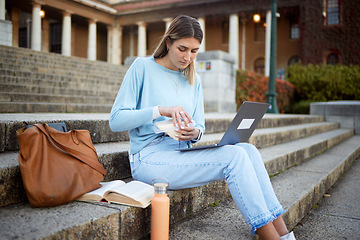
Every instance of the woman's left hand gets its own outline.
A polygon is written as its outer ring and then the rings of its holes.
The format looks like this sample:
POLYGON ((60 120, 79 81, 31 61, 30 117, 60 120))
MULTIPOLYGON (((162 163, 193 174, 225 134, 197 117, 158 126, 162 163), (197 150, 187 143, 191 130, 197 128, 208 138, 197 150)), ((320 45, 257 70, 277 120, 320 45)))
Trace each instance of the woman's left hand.
POLYGON ((200 130, 198 128, 194 127, 183 127, 183 128, 175 130, 175 135, 179 140, 180 141, 188 141, 192 140, 197 139, 200 133, 200 130))

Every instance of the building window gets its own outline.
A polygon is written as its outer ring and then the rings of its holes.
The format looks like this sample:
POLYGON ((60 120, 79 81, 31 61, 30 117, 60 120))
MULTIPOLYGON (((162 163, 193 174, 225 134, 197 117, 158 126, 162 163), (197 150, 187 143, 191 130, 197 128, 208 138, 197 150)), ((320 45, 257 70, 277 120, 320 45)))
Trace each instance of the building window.
POLYGON ((290 30, 290 39, 299 39, 300 37, 299 24, 292 24, 290 30))
POLYGON ((323 12, 325 19, 325 25, 339 25, 340 23, 340 13, 341 11, 340 0, 324 0, 324 12, 323 12))
POLYGON ((265 64, 264 58, 259 58, 255 60, 254 65, 254 71, 261 74, 264 74, 264 62, 265 64))
POLYGON ((331 52, 330 55, 329 53, 326 59, 326 64, 331 65, 335 65, 340 63, 340 59, 339 54, 335 52, 331 52))
POLYGON ((292 18, 291 20, 290 18, 290 39, 299 39, 300 37, 300 32, 299 28, 298 19, 296 18, 297 19, 292 18))
POLYGON ((61 53, 62 35, 62 24, 58 23, 54 23, 50 25, 50 43, 51 43, 50 47, 50 51, 56 53, 61 53))
POLYGON ((28 32, 26 28, 22 28, 20 29, 19 30, 19 47, 28 48, 30 47, 30 42, 29 44, 28 39, 30 40, 30 37, 29 39, 27 35, 27 31, 28 32))

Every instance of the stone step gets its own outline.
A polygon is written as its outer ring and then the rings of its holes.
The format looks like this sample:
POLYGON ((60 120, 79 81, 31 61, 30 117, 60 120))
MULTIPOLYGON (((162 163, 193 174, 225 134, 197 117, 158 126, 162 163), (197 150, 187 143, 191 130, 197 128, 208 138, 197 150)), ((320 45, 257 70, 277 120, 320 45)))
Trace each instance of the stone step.
MULTIPOLYGON (((41 86, 71 88, 85 88, 89 86, 97 86, 101 88, 102 85, 107 86, 111 86, 110 90, 111 89, 115 91, 115 89, 120 87, 122 81, 119 77, 114 78, 115 75, 110 78, 99 77, 95 77, 90 75, 83 78, 76 76, 59 75, 49 74, 43 76, 45 77, 37 78, 37 74, 33 73, 26 73, 22 72, 27 76, 14 76, 16 75, 20 75, 19 72, 13 73, 7 71, 6 74, 8 75, 0 75, 0 84, 11 84, 32 85, 41 86), (34 74, 36 76, 30 76, 34 74)), ((4 72, 6 70, 0 70, 4 72)))
MULTIPOLYGON (((308 123, 289 126, 276 127, 270 128, 264 128, 256 129, 251 137, 250 136, 249 142, 254 145, 258 148, 261 148, 286 142, 293 140, 310 136, 316 134, 336 129, 339 127, 339 124, 334 122, 319 122, 317 123, 308 123)), ((204 134, 202 141, 196 144, 198 145, 213 144, 218 143, 223 135, 223 133, 219 133, 215 134, 204 134)))
POLYGON ((30 57, 26 58, 22 57, 23 58, 8 57, 10 58, 2 58, 0 61, 0 68, 3 69, 13 70, 20 71, 26 71, 44 73, 52 74, 56 74, 65 72, 68 75, 77 75, 77 73, 81 73, 85 72, 89 74, 101 76, 101 75, 110 77, 123 72, 128 68, 121 65, 113 65, 109 64, 107 67, 99 68, 94 68, 94 63, 90 64, 83 64, 75 63, 72 61, 64 62, 61 64, 57 61, 49 61, 49 59, 45 59, 41 62, 37 61, 33 61, 36 59, 30 57))
POLYGON ((337 180, 352 164, 354 160, 360 156, 360 136, 356 135, 351 138, 321 154, 306 162, 290 170, 286 171, 284 175, 275 176, 273 180, 274 188, 278 194, 280 200, 287 210, 285 218, 292 229, 305 215, 323 196, 326 192, 337 180), (301 193, 305 190, 306 194, 301 193), (291 183, 288 179, 292 179, 291 183), (308 181, 311 179, 315 181, 308 181))
POLYGON ((360 223, 360 208, 358 199, 360 199, 360 186, 359 182, 360 170, 360 158, 357 158, 352 164, 351 166, 335 183, 326 193, 323 197, 297 225, 294 229, 294 232, 297 239, 305 240, 322 239, 359 239, 360 223))
MULTIPOLYGON (((278 145, 272 147, 276 150, 270 150, 265 159, 270 174, 275 174, 284 169, 289 168, 303 160, 312 156, 352 136, 354 130, 344 129, 339 129, 333 130, 330 128, 325 128, 319 124, 303 124, 308 128, 315 127, 313 128, 323 129, 323 133, 317 136, 309 137, 305 139, 299 139, 299 143, 296 144, 297 148, 293 147, 285 154, 276 155, 276 159, 274 154, 278 152, 280 142, 270 141, 278 145), (300 159, 295 158, 300 156, 300 159)), ((128 161, 128 150, 131 148, 126 140, 121 142, 117 142, 101 143, 95 144, 100 161, 104 166, 108 172, 106 180, 121 179, 131 177, 130 168, 128 161)), ((21 202, 25 200, 25 195, 21 184, 20 172, 18 164, 18 152, 5 152, 0 155, 0 170, 0 174, 7 184, 3 189, 2 196, 4 196, 3 200, 5 205, 21 202), (12 191, 4 190, 7 189, 12 191)), ((212 142, 208 138, 214 139, 214 136, 220 136, 216 133, 214 134, 205 134, 201 144, 208 144, 212 142)), ((253 138, 258 139, 267 138, 267 136, 259 132, 255 132, 253 138)), ((281 128, 273 128, 272 136, 282 135, 281 128)), ((303 125, 297 125, 299 131, 303 131, 303 125)), ((263 139, 255 142, 267 144, 263 139)), ((284 138, 285 142, 293 140, 294 139, 284 138)), ((262 150, 263 145, 257 146, 262 150)), ((331 124, 324 124, 324 126, 331 126, 331 124)), ((318 134, 318 132, 312 132, 313 135, 318 134)), ((259 129, 260 131, 269 129, 259 129)))
POLYGON ((2 137, 0 143, 0 152, 7 151, 14 151, 18 150, 18 147, 16 135, 17 130, 29 124, 43 123, 60 122, 65 122, 68 130, 75 129, 87 129, 91 134, 93 143, 100 143, 120 141, 128 141, 128 136, 127 132, 119 132, 115 133, 110 130, 109 125, 109 112, 107 113, 56 113, 26 113, 0 114, 0 136, 2 137))
MULTIPOLYGON (((85 113, 66 113, 14 113, 12 114, 0 114, 0 152, 7 151, 13 151, 18 150, 16 135, 16 131, 28 124, 42 123, 59 122, 64 122, 69 130, 74 129, 84 129, 89 130, 92 135, 92 141, 95 143, 102 143, 118 141, 127 141, 128 139, 127 132, 113 133, 109 127, 109 113, 93 113, 89 114, 85 113)), ((320 125, 333 129, 337 127, 338 123, 324 123, 324 116, 283 114, 265 114, 264 118, 260 122, 257 129, 267 128, 271 128, 275 126, 281 126, 285 127, 291 125, 297 126, 298 124, 301 130, 300 124, 304 124, 311 123, 315 124, 315 128, 320 125)), ((206 131, 203 139, 199 144, 206 143, 204 142, 210 143, 215 141, 219 141, 223 134, 221 134, 208 137, 208 133, 222 133, 227 129, 236 113, 205 113, 205 125, 206 131)))
POLYGON ((116 84, 122 81, 125 71, 119 71, 115 73, 105 73, 105 70, 101 70, 102 72, 92 73, 86 70, 79 71, 75 69, 71 72, 63 68, 58 70, 57 72, 47 72, 35 70, 11 69, 0 68, 0 80, 4 83, 14 81, 12 82, 20 81, 24 79, 44 80, 49 81, 60 81, 64 83, 71 82, 73 81, 77 83, 90 83, 99 84, 101 83, 116 84))
POLYGON ((0 92, 0 102, 16 102, 49 103, 62 103, 75 104, 79 103, 86 104, 108 104, 112 105, 114 101, 114 97, 103 97, 85 96, 63 95, 55 95, 36 93, 22 93, 10 92, 12 93, 4 92, 0 92))
POLYGON ((108 63, 104 61, 91 61, 85 58, 73 56, 70 57, 62 55, 57 53, 40 51, 36 51, 29 49, 25 48, 13 47, 9 47, 1 45, 0 48, 0 52, 5 57, 22 59, 27 57, 31 57, 37 61, 40 61, 44 59, 49 59, 53 61, 55 61, 57 58, 59 62, 63 62, 63 61, 67 62, 71 61, 73 63, 95 64, 96 63, 100 65, 105 65, 108 63))
MULTIPOLYGON (((303 115, 299 114, 293 115, 295 114, 271 114, 267 113, 259 124, 257 128, 268 128, 285 126, 301 124, 307 123, 324 122, 325 118, 319 115, 311 115, 305 114, 303 115)), ((234 117, 235 117, 236 113, 213 113, 205 113, 206 124, 205 122, 206 132, 216 133, 214 132, 224 132, 230 124, 234 117)))
POLYGON ((81 113, 79 112, 88 113, 101 113, 110 112, 112 104, 92 104, 70 103, 50 103, 42 102, 44 103, 30 102, 4 102, 6 103, 1 103, 0 110, 1 113, 17 113, 21 112, 26 113, 33 113, 31 112, 40 113, 53 113, 51 112, 58 113, 81 113))
POLYGON ((106 62, 102 61, 91 61, 83 58, 71 56, 72 57, 67 57, 60 54, 34 51, 30 49, 23 48, 9 47, 0 45, 0 53, 2 57, 0 60, 0 63, 7 63, 14 64, 18 62, 23 63, 31 62, 35 64, 51 64, 51 67, 55 68, 59 66, 71 68, 75 67, 79 69, 88 69, 92 70, 97 68, 98 69, 103 69, 107 71, 116 71, 120 68, 128 68, 118 65, 110 64, 106 62))
MULTIPOLYGON (((104 203, 85 203, 74 202, 54 208, 31 208, 26 202, 1 208, 0 215, 0 229, 5 239, 22 238, 55 238, 59 239, 70 238, 106 238, 129 239, 140 239, 149 232, 150 222, 150 208, 144 209, 104 203)), ((318 156, 272 178, 275 190, 281 202, 287 211, 284 217, 291 228, 295 224, 311 205, 308 201, 313 202, 323 194, 333 181, 337 179, 343 171, 360 152, 360 136, 355 136, 338 145, 318 156)), ((211 204, 226 199, 228 195, 225 181, 220 181, 195 188, 168 192, 171 200, 171 218, 172 230, 170 239, 239 239, 230 234, 236 234, 245 238, 249 238, 249 231, 239 214, 231 202, 224 208, 211 208, 210 211, 219 209, 219 211, 202 221, 205 217, 195 218, 190 218, 182 225, 174 224, 189 216, 194 215, 211 204), (233 215, 238 217, 232 219, 233 215), (216 233, 212 231, 216 229, 216 233)), ((294 144, 301 148, 298 143, 294 144)))
POLYGON ((106 91, 117 92, 122 83, 122 79, 116 76, 108 77, 88 75, 83 74, 81 77, 80 74, 72 76, 67 75, 55 74, 47 74, 32 72, 20 72, 16 71, 12 72, 4 69, 0 69, 0 72, 3 73, 0 77, 0 83, 4 85, 34 85, 40 87, 55 87, 59 88, 88 89, 99 89, 101 90, 106 89, 106 91))
POLYGON ((72 95, 79 96, 77 95, 88 96, 111 97, 115 98, 119 87, 115 87, 115 89, 111 86, 102 85, 94 86, 89 85, 85 87, 79 88, 55 87, 38 85, 16 84, 6 84, 0 83, 0 88, 2 92, 6 92, 13 93, 11 92, 20 93, 40 93, 44 94, 65 95, 72 95))
POLYGON ((334 130, 328 131, 314 135, 299 139, 294 140, 280 144, 275 145, 264 148, 260 148, 259 150, 262 156, 265 165, 267 170, 270 175, 275 175, 282 171, 283 171, 299 164, 303 161, 310 158, 315 156, 320 153, 350 138, 354 135, 353 129, 336 129, 334 130))
POLYGON ((105 96, 100 96, 68 95, 37 93, 8 92, 0 92, 0 100, 1 104, 0 109, 0 113, 32 113, 47 112, 62 113, 60 112, 69 113, 83 112, 86 113, 106 113, 110 112, 115 98, 115 94, 108 94, 105 96))
MULTIPOLYGON (((289 229, 293 229, 301 220, 323 196, 327 191, 344 172, 350 167, 352 163, 360 154, 360 136, 354 136, 349 139, 315 157, 276 176, 271 179, 275 192, 286 211, 283 216, 286 223, 289 229)), ((246 225, 245 221, 231 198, 227 198, 224 202, 213 204, 213 206, 198 214, 188 218, 177 224, 171 225, 170 239, 212 239, 216 240, 229 239, 252 239, 250 232, 250 227, 246 225)))
MULTIPOLYGON (((26 195, 23 187, 19 165, 18 161, 19 151, 8 151, 0 154, 0 179, 4 181, 0 183, 0 207, 12 204, 19 203, 26 201, 26 195)), ((128 158, 129 142, 115 142, 117 143, 98 144, 94 144, 98 154, 99 160, 103 165, 107 171, 107 174, 104 180, 107 181, 117 179, 125 179, 131 177, 130 168, 128 158)))
MULTIPOLYGON (((27 124, 62 121, 66 123, 68 129, 86 129, 91 132, 92 140, 96 147, 98 152, 100 161, 105 165, 108 171, 107 180, 116 179, 121 179, 130 177, 130 172, 128 162, 128 155, 129 145, 127 132, 113 133, 108 126, 108 114, 51 114, 0 114, 0 124, 3 138, 0 145, 2 151, 6 151, 4 154, 0 154, 0 162, 4 167, 1 168, 1 177, 7 181, 13 190, 13 197, 5 197, 11 201, 19 202, 24 201, 25 197, 22 187, 20 173, 17 160, 18 154, 18 146, 16 136, 16 131, 27 124)), ((259 129, 254 133, 254 142, 266 144, 265 140, 257 140, 265 137, 271 142, 275 142, 273 138, 281 138, 273 133, 270 138, 268 133, 261 133, 262 127, 269 126, 273 126, 275 122, 280 125, 286 125, 282 128, 287 128, 286 124, 296 124, 292 129, 293 133, 297 127, 298 131, 303 132, 305 128, 327 131, 337 128, 338 123, 331 123, 317 122, 323 119, 317 116, 299 115, 280 115, 266 114, 259 125, 259 129), (315 121, 315 123, 307 123, 310 121, 315 121), (300 124, 302 120, 306 124, 300 124), (283 118, 284 121, 278 120, 283 118)), ((234 114, 206 114, 206 123, 207 133, 199 144, 209 144, 215 141, 219 141, 223 134, 216 131, 224 131, 230 123, 230 121, 234 114), (216 116, 222 116, 222 118, 216 118, 216 116), (220 120, 218 119, 222 119, 222 125, 220 120)), ((284 135, 284 129, 280 128, 272 128, 281 135, 284 135)), ((312 133, 309 129, 307 132, 312 133)), ((293 134, 299 136, 301 134, 293 134)))
POLYGON ((45 70, 40 70, 35 65, 36 69, 32 70, 23 68, 18 69, 14 69, 0 68, 0 76, 9 76, 30 78, 37 79, 62 81, 67 80, 67 81, 72 80, 76 82, 93 82, 95 83, 99 81, 104 82, 115 83, 122 80, 126 71, 127 70, 120 70, 116 72, 109 72, 111 71, 106 72, 106 69, 96 69, 96 72, 88 70, 78 70, 75 68, 71 70, 65 69, 65 67, 61 66, 62 68, 57 70, 53 70, 49 65, 50 70, 44 71, 45 70))
MULTIPOLYGON (((151 211, 150 207, 144 209, 114 204, 98 203, 86 203, 74 201, 68 204, 52 208, 31 208, 28 203, 22 203, 1 208, 0 215, 0 231, 2 234, 2 239, 13 239, 17 238, 24 239, 132 239, 140 239, 145 235, 149 233, 151 211)), ((216 182, 193 189, 186 189, 168 193, 171 200, 171 205, 178 208, 171 208, 171 222, 175 222, 183 219, 185 214, 191 214, 196 210, 200 211, 201 209, 220 198, 228 195, 224 182, 216 182), (197 198, 197 202, 192 200, 197 198)))
POLYGON ((73 57, 66 57, 58 54, 33 51, 28 49, 16 48, 0 46, 0 53, 2 57, 0 60, 0 87, 2 93, 0 99, 2 103, 0 109, 1 113, 34 112, 64 112, 68 113, 77 112, 93 113, 97 112, 101 113, 110 111, 112 105, 126 71, 127 67, 114 65, 99 61, 90 61, 85 59, 73 57), (102 98, 96 102, 96 97, 102 98), (58 95, 63 95, 62 99, 58 95), (28 95, 33 93, 36 95, 28 95))

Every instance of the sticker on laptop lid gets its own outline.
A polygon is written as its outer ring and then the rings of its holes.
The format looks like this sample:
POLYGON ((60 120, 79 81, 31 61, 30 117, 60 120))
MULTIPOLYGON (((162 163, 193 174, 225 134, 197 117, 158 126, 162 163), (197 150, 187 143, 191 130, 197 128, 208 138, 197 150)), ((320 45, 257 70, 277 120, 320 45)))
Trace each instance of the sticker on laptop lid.
POLYGON ((238 127, 236 128, 240 130, 245 129, 250 129, 250 128, 255 120, 256 119, 243 119, 240 123, 238 127))

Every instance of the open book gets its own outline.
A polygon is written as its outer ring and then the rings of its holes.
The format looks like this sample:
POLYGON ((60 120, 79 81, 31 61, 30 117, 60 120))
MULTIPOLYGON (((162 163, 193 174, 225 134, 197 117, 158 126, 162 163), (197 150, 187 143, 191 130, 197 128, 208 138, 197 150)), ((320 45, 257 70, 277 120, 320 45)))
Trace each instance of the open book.
POLYGON ((80 201, 93 202, 93 201, 114 203, 127 205, 132 206, 145 208, 150 205, 152 197, 154 196, 154 187, 148 184, 138 181, 133 181, 126 183, 121 180, 115 180, 108 182, 101 182, 101 187, 97 189, 87 193, 83 195, 76 200, 80 201))

